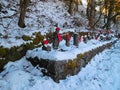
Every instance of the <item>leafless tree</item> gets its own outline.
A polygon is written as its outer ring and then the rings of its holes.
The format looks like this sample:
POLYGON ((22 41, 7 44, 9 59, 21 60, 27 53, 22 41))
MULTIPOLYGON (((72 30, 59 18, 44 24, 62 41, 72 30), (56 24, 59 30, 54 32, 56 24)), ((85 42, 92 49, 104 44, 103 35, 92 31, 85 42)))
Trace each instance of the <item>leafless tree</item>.
POLYGON ((87 4, 88 2, 87 6, 86 13, 89 23, 88 21, 88 27, 89 25, 90 29, 94 29, 93 25, 94 27, 94 22, 95 10, 95 1, 93 0, 87 0, 87 4))
POLYGON ((19 27, 24 28, 25 26, 25 22, 24 21, 27 8, 29 6, 30 0, 20 0, 20 13, 19 22, 18 23, 19 27))

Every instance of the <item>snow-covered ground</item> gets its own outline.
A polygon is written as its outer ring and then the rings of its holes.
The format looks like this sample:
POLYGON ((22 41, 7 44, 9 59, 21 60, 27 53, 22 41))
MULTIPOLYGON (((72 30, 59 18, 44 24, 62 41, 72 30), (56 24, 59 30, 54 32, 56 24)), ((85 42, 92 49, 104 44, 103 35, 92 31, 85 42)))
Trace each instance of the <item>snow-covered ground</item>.
POLYGON ((60 83, 55 83, 51 78, 47 76, 43 76, 43 75, 40 71, 41 68, 37 67, 33 67, 30 62, 27 61, 25 57, 15 62, 10 62, 3 68, 5 69, 4 71, 0 73, 0 90, 49 90, 47 89, 52 90, 120 90, 120 51, 119 52, 120 45, 120 41, 119 41, 109 49, 107 49, 101 53, 100 53, 93 58, 86 66, 87 67, 82 68, 80 72, 76 75, 67 77, 68 78, 64 80, 60 80, 60 83))
MULTIPOLYGON (((8 48, 15 46, 19 46, 24 43, 27 42, 22 39, 23 34, 24 35, 27 35, 33 37, 33 33, 38 32, 39 32, 43 35, 44 35, 49 32, 54 32, 55 28, 54 30, 56 23, 61 28, 61 32, 66 32, 72 30, 72 31, 76 29, 73 24, 74 18, 73 16, 69 16, 71 15, 67 12, 68 8, 64 5, 66 4, 58 0, 46 0, 46 2, 39 0, 31 0, 31 4, 28 9, 30 11, 26 13, 25 21, 26 27, 24 28, 20 28, 18 25, 19 17, 20 13, 19 4, 19 0, 11 0, 13 1, 5 0, 1 0, 0 2, 2 6, 3 6, 1 11, 7 13, 1 13, 0 11, 0 46, 2 46, 8 48), (63 27, 66 22, 67 24, 67 26, 63 28, 63 27)), ((79 15, 80 20, 81 20, 82 25, 87 24, 87 19, 82 17, 79 15)), ((80 27, 79 30, 84 31, 85 31, 85 27, 83 26, 84 27, 80 27)), ((85 8, 81 6, 82 10, 84 9, 85 11, 85 8)))
POLYGON ((58 25, 61 29, 61 33, 62 33, 73 30, 72 31, 74 32, 75 30, 80 31, 89 31, 84 27, 88 27, 87 26, 88 21, 85 15, 86 10, 85 5, 86 7, 86 0, 82 0, 83 4, 83 6, 79 6, 79 12, 83 11, 84 13, 84 15, 81 15, 75 14, 75 16, 71 16, 67 11, 68 11, 68 7, 64 3, 59 0, 46 0, 46 2, 45 2, 41 0, 31 0, 31 4, 28 8, 28 10, 26 14, 25 21, 26 27, 24 28, 20 28, 18 25, 19 18, 20 14, 19 0, 11 0, 13 1, 7 0, 1 0, 0 2, 2 6, 2 8, 0 14, 0 46, 2 46, 6 48, 14 47, 15 46, 19 46, 24 43, 26 43, 27 42, 23 40, 22 36, 25 35, 29 36, 32 38, 34 38, 34 35, 32 35, 36 32, 40 32, 43 35, 50 32, 54 32, 55 25, 58 24, 58 25), (76 22, 82 24, 82 26, 78 28, 74 23, 77 20, 75 19, 79 20, 76 22), (2 13, 2 12, 6 12, 7 13, 2 13), (65 24, 65 23, 67 23, 66 27, 65 24))
MULTIPOLYGON (((120 90, 120 50, 119 52, 120 45, 120 41, 119 41, 110 49, 108 49, 99 54, 95 56, 87 66, 83 68, 82 69, 77 75, 71 76, 64 80, 61 80, 60 83, 55 83, 51 78, 47 76, 43 76, 42 72, 39 72, 41 68, 32 66, 31 63, 26 60, 26 57, 30 56, 34 56, 38 54, 39 53, 40 55, 40 52, 35 52, 41 50, 41 48, 35 49, 32 51, 28 51, 28 53, 21 59, 15 62, 10 62, 4 67, 4 71, 0 73, 0 90, 120 90)), ((38 32, 42 32, 40 33, 44 34, 50 31, 52 31, 53 32, 55 27, 54 24, 58 23, 61 29, 61 33, 69 31, 73 31, 76 29, 73 25, 72 20, 73 22, 73 16, 70 16, 67 12, 67 7, 65 7, 64 3, 60 1, 54 2, 53 1, 55 0, 47 0, 47 2, 43 2, 38 0, 31 0, 34 4, 29 7, 30 12, 27 12, 26 15, 25 22, 27 27, 23 29, 23 28, 18 27, 17 22, 18 24, 19 14, 19 5, 18 7, 19 0, 1 0, 0 2, 4 7, 3 6, 3 11, 7 11, 7 14, 2 13, 0 12, 0 46, 6 47, 9 48, 15 46, 19 46, 24 43, 27 43, 21 38, 24 34, 25 35, 33 36, 33 33, 38 32), (65 28, 62 27, 64 23, 68 22, 68 26, 69 27, 65 28), (2 17, 10 16, 16 14, 16 15, 11 18, 1 18, 2 17), (36 4, 36 1, 40 1, 38 2, 36 4)), ((105 42, 94 41, 90 41, 86 44, 82 43, 82 45, 80 42, 79 46, 77 49, 72 45, 68 48, 62 45, 66 42, 62 42, 59 48, 66 49, 69 51, 65 54, 67 55, 63 57, 62 58, 60 52, 58 52, 60 56, 56 58, 60 59, 60 58, 64 59, 68 58, 67 56, 70 56, 71 51, 73 53, 72 54, 70 58, 74 58, 77 53, 81 53, 96 47, 95 45, 99 46, 104 43, 107 43, 105 42), (81 52, 80 50, 78 51, 78 48, 81 49, 81 52), (89 45, 90 47, 86 46, 89 45)), ((78 28, 82 31, 86 31, 85 26, 87 25, 87 21, 85 17, 80 17, 81 22, 83 25, 83 27, 78 28)), ((83 6, 81 10, 85 11, 83 6)), ((55 54, 54 51, 50 52, 55 54)), ((85 1, 87 0, 83 0, 81 1, 85 1)))

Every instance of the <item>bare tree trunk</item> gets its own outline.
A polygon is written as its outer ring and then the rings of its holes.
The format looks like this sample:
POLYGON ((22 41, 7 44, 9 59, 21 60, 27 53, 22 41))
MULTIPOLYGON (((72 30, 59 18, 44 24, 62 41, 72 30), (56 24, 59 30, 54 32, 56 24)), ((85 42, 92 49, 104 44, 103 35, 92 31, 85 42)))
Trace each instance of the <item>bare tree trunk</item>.
POLYGON ((93 25, 94 27, 94 21, 95 11, 95 7, 94 0, 88 0, 87 10, 86 8, 87 12, 86 13, 89 21, 88 24, 88 26, 91 28, 89 29, 94 29, 93 25))
POLYGON ((106 25, 106 29, 109 29, 111 24, 111 20, 110 19, 112 16, 113 11, 114 7, 114 0, 112 1, 110 0, 110 4, 108 14, 107 23, 109 24, 106 25))
POLYGON ((115 15, 111 16, 107 22, 102 28, 105 28, 106 26, 106 29, 109 29, 110 25, 110 22, 115 19, 119 14, 120 16, 120 13, 116 13, 115 15), (108 26, 109 26, 109 27, 108 28, 108 26))
POLYGON ((19 27, 24 28, 25 26, 25 22, 24 21, 27 7, 29 6, 30 0, 20 0, 20 15, 18 25, 19 27))
MULTIPOLYGON (((108 12, 107 21, 103 27, 101 28, 105 28, 106 26, 106 29, 109 29, 111 24, 111 20, 113 20, 114 19, 112 15, 113 15, 114 6, 115 2, 115 0, 109 0, 109 7, 108 12)), ((115 14, 115 16, 116 16, 116 15, 115 14)))
POLYGON ((108 15, 108 10, 109 0, 104 0, 105 13, 104 18, 104 23, 106 23, 106 18, 108 15))
POLYGON ((71 15, 72 13, 72 6, 73 0, 70 0, 69 3, 69 9, 68 11, 71 15))
POLYGON ((100 13, 98 18, 94 24, 93 26, 94 28, 99 21, 100 21, 102 14, 102 13, 104 9, 104 6, 100 3, 102 3, 101 0, 98 0, 99 12, 100 13))
POLYGON ((76 0, 74 1, 76 6, 76 10, 78 11, 78 6, 81 5, 82 5, 82 1, 80 0, 76 0))
POLYGON ((99 22, 102 15, 102 14, 101 12, 97 20, 94 24, 93 27, 95 27, 95 25, 99 22))

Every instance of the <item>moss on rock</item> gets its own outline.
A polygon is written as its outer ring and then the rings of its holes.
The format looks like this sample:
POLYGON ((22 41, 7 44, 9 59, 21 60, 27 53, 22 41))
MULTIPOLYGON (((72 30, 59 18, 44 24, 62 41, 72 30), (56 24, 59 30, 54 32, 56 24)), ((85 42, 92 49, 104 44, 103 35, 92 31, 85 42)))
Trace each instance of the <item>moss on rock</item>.
POLYGON ((7 55, 7 49, 2 47, 0 47, 0 58, 1 58, 7 55))
POLYGON ((26 41, 32 40, 30 36, 24 35, 23 34, 22 38, 25 42, 26 41))
POLYGON ((42 36, 40 32, 38 32, 35 34, 35 38, 33 40, 33 44, 37 44, 36 45, 43 41, 44 37, 45 36, 42 36))

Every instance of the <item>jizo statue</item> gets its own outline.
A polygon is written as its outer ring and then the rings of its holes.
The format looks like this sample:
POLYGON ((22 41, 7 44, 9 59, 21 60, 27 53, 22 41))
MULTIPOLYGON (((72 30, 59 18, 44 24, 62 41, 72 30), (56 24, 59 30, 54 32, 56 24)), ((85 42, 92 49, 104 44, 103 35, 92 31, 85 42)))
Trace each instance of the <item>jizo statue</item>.
POLYGON ((73 38, 73 45, 78 46, 79 44, 78 34, 76 33, 74 33, 73 38))

